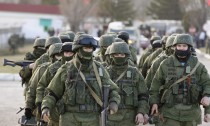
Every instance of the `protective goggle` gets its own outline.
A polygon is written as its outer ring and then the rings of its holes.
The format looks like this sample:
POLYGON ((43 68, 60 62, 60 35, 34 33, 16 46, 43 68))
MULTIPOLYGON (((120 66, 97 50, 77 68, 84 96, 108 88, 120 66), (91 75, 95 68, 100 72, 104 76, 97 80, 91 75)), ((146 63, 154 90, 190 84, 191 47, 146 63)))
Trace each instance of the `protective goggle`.
POLYGON ((85 45, 89 46, 98 47, 98 41, 93 38, 84 38, 80 40, 78 40, 78 44, 81 45, 85 45))

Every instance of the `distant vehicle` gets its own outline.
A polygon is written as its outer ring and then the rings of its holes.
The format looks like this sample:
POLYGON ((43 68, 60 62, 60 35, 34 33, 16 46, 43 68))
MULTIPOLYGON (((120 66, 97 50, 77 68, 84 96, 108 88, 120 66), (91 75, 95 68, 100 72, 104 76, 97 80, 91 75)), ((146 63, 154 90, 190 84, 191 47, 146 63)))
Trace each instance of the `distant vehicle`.
POLYGON ((136 48, 138 54, 139 54, 140 48, 143 44, 144 48, 149 45, 149 41, 148 44, 147 43, 146 45, 147 41, 142 41, 142 37, 145 40, 142 34, 141 36, 140 33, 137 27, 130 26, 126 26, 122 23, 124 22, 111 22, 108 26, 107 32, 113 32, 117 33, 121 31, 125 31, 128 32, 130 40, 127 42, 131 45, 135 48, 136 48))

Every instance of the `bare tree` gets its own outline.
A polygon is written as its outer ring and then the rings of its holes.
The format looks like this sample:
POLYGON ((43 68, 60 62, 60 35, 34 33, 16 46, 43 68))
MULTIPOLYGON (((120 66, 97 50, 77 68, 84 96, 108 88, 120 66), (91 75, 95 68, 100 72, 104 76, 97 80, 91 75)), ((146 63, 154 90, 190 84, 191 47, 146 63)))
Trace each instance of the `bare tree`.
POLYGON ((188 29, 191 25, 195 26, 198 30, 201 30, 204 23, 206 22, 207 18, 208 10, 207 1, 205 0, 180 0, 180 4, 183 12, 185 13, 183 19, 184 27, 185 25, 185 30, 189 30, 188 29))
POLYGON ((59 6, 62 14, 65 15, 68 21, 68 22, 70 25, 72 31, 77 32, 79 29, 80 24, 84 21, 85 17, 89 15, 93 8, 98 4, 97 0, 60 0, 60 2, 59 6))

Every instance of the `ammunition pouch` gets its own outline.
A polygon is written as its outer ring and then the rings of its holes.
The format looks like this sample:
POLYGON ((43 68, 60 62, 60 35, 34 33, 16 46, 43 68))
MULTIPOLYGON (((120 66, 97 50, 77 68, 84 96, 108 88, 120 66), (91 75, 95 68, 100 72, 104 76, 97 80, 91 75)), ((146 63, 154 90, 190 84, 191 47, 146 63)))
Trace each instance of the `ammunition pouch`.
POLYGON ((134 89, 133 91, 134 87, 133 87, 129 84, 124 84, 122 88, 123 91, 125 95, 124 97, 125 101, 125 105, 134 105, 134 98, 133 100, 134 94, 134 89))
POLYGON ((188 99, 189 103, 194 104, 198 103, 201 98, 201 90, 199 85, 195 84, 190 84, 189 86, 189 90, 188 99))

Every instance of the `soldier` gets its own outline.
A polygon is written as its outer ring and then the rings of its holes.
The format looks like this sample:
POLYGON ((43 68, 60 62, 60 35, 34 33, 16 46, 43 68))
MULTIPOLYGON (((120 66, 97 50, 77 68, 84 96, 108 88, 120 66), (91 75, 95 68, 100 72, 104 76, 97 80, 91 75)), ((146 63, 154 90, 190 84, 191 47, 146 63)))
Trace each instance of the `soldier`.
POLYGON ((72 31, 66 31, 65 34, 67 34, 70 38, 70 42, 74 42, 73 41, 75 37, 75 33, 72 31))
POLYGON ((173 46, 173 42, 175 38, 175 36, 169 36, 167 40, 165 48, 167 49, 162 53, 159 55, 157 57, 152 63, 152 65, 148 72, 148 73, 145 79, 145 82, 148 88, 149 90, 151 85, 154 75, 155 77, 155 74, 160 64, 164 59, 168 58, 168 56, 172 55, 174 52, 173 46))
MULTIPOLYGON (((148 49, 144 51, 139 61, 138 69, 141 71, 142 71, 142 68, 145 61, 148 56, 154 51, 152 47, 148 47, 150 48, 146 48, 148 49)), ((156 40, 160 40, 162 39, 158 36, 152 36, 150 40, 150 44, 152 45, 152 43, 156 40)))
POLYGON ((42 104, 42 115, 44 120, 47 121, 49 120, 49 112, 55 104, 56 102, 60 100, 60 104, 59 111, 60 114, 59 123, 60 126, 79 126, 84 125, 95 126, 99 126, 99 116, 101 109, 102 103, 101 99, 102 95, 102 91, 101 89, 102 85, 110 85, 109 101, 109 105, 110 113, 112 114, 117 112, 119 101, 120 103, 120 97, 117 91, 118 89, 117 85, 112 82, 108 74, 102 65, 96 61, 93 60, 93 52, 97 46, 97 41, 91 36, 86 34, 82 34, 74 40, 72 50, 76 52, 75 57, 69 62, 65 64, 59 69, 47 88, 49 94, 44 97, 42 104))
POLYGON ((37 68, 30 80, 30 84, 29 89, 27 92, 26 96, 26 100, 25 115, 27 119, 30 119, 32 115, 32 111, 36 108, 38 109, 36 112, 37 120, 39 121, 41 113, 40 111, 41 109, 41 105, 37 104, 35 106, 36 93, 37 85, 39 81, 43 74, 46 70, 49 65, 60 59, 60 51, 62 44, 63 43, 55 43, 50 46, 49 51, 50 62, 47 62, 40 65, 37 68))
MULTIPOLYGON (((36 93, 36 105, 39 106, 40 106, 39 108, 41 109, 41 103, 47 91, 46 90, 47 87, 54 76, 59 68, 68 61, 69 61, 73 58, 74 54, 74 52, 72 50, 72 42, 65 42, 62 46, 61 51, 60 49, 61 56, 62 54, 62 59, 57 61, 49 66, 44 73, 41 78, 37 86, 36 93)), ((58 109, 52 108, 54 109, 50 110, 50 121, 48 123, 49 125, 58 126, 59 124, 59 115, 57 111, 56 110, 58 109)))
MULTIPOLYGON (((44 48, 45 43, 45 39, 40 38, 36 38, 38 39, 35 39, 33 46, 34 49, 32 53, 30 52, 26 53, 24 60, 29 60, 34 61, 40 57, 40 56, 46 52, 46 50, 44 48)), ((34 63, 33 63, 29 65, 25 67, 24 67, 20 70, 19 74, 22 79, 22 85, 25 84, 24 95, 24 97, 27 90, 28 90, 29 82, 30 79, 32 75, 32 71, 34 63)))
POLYGON ((152 105, 151 114, 158 114, 158 108, 162 105, 161 110, 162 116, 163 126, 197 126, 197 120, 199 120, 201 112, 200 107, 200 102, 205 108, 205 114, 204 121, 209 122, 210 120, 210 101, 208 96, 210 95, 210 79, 207 71, 204 65, 198 61, 196 57, 192 56, 190 51, 193 46, 193 40, 191 36, 187 34, 180 34, 176 36, 173 44, 175 48, 175 53, 163 61, 159 67, 152 82, 150 90, 150 104, 152 105))
MULTIPOLYGON (((130 57, 131 61, 135 64, 137 64, 137 50, 133 47, 129 45, 129 49, 131 53, 130 57)), ((122 31, 118 33, 118 38, 120 38, 126 42, 128 45, 129 35, 127 32, 123 31, 122 31)))
POLYGON ((124 42, 116 42, 118 43, 113 43, 110 47, 110 54, 113 61, 111 65, 107 67, 107 69, 111 77, 111 78, 118 86, 120 88, 119 93, 121 97, 121 101, 120 103, 118 112, 116 114, 108 116, 108 126, 133 126, 138 125, 142 123, 144 123, 144 115, 146 116, 147 115, 149 111, 148 96, 148 91, 143 78, 141 74, 136 67, 129 66, 128 63, 128 58, 130 54, 130 51, 128 45, 124 42))
POLYGON ((10 51, 12 51, 12 54, 16 54, 15 53, 19 45, 19 35, 18 34, 14 34, 12 35, 11 35, 8 41, 8 45, 10 46, 10 51))
POLYGON ((45 53, 39 58, 35 61, 32 72, 34 72, 36 70, 37 66, 43 63, 51 61, 50 60, 50 58, 48 53, 48 49, 50 46, 51 45, 57 43, 62 43, 60 38, 58 37, 53 37, 55 36, 47 38, 46 43, 45 41, 45 45, 46 53, 45 53))
POLYGON ((157 54, 155 53, 159 54, 163 51, 158 49, 161 49, 162 45, 162 41, 160 40, 156 40, 152 43, 153 53, 150 54, 146 59, 143 65, 142 70, 141 72, 144 78, 146 78, 148 70, 150 67, 150 62, 149 62, 152 55, 153 57, 153 54, 157 54))
POLYGON ((100 62, 104 62, 105 60, 105 53, 107 49, 107 47, 113 43, 114 41, 114 37, 110 35, 102 35, 100 38, 99 42, 100 50, 100 54, 95 57, 95 60, 100 62))

